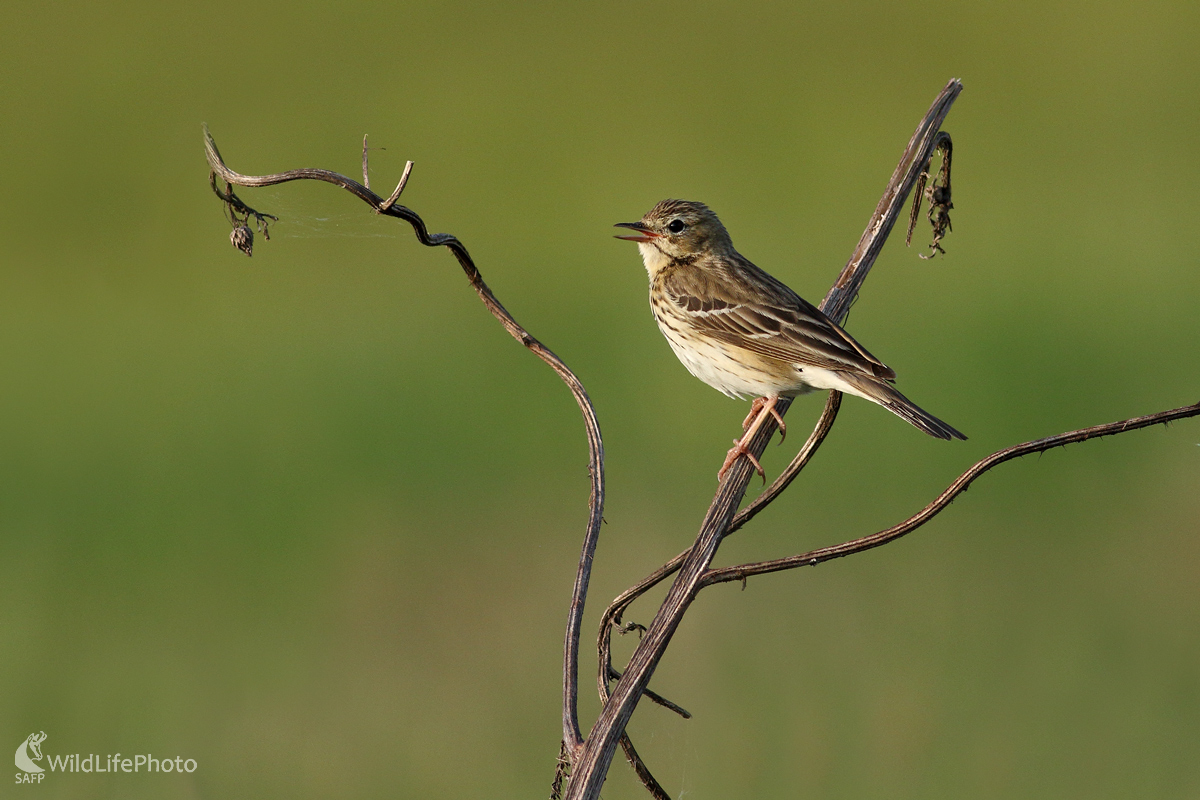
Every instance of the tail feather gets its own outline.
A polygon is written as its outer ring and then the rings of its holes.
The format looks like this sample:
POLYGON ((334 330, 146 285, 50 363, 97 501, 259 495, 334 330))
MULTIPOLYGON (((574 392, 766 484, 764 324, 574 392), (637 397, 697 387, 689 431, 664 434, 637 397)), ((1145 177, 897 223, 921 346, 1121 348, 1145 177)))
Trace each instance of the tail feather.
POLYGON ((929 435, 946 440, 954 439, 967 440, 966 436, 953 427, 923 410, 888 383, 871 379, 863 375, 840 373, 840 377, 851 387, 851 392, 880 405, 929 435))

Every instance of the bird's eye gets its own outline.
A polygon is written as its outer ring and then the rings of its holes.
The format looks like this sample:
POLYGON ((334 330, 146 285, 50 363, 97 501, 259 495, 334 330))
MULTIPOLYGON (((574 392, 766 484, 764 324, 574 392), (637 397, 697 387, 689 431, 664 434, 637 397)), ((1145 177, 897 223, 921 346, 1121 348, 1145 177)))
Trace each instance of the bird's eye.
POLYGON ((686 226, 684 222, 680 219, 675 219, 668 224, 667 229, 672 233, 677 234, 683 231, 686 226))

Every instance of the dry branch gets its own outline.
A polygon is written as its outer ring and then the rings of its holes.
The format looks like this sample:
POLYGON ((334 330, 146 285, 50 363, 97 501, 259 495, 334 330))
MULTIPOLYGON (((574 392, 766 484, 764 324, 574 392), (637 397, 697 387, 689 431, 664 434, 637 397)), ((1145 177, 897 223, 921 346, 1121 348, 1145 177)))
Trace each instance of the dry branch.
MULTIPOLYGON (((919 513, 892 528, 835 546, 783 558, 714 569, 710 565, 721 542, 771 504, 788 487, 821 446, 836 420, 842 395, 832 391, 821 416, 803 448, 769 488, 738 512, 753 470, 749 459, 738 459, 721 483, 692 546, 616 599, 603 614, 597 644, 599 659, 597 684, 604 707, 586 740, 578 725, 578 654, 580 626, 602 519, 604 496, 604 448, 595 411, 581 382, 558 357, 524 329, 495 298, 461 241, 448 234, 430 234, 419 215, 397 202, 411 174, 413 163, 409 161, 394 192, 386 200, 369 189, 366 137, 363 142, 363 184, 329 170, 302 169, 264 176, 247 176, 231 171, 224 163, 206 127, 205 144, 213 190, 222 201, 233 228, 232 242, 250 256, 253 248, 252 220, 265 237, 273 217, 249 207, 232 191, 234 186, 261 187, 297 180, 319 180, 337 185, 370 205, 378 213, 407 221, 423 245, 445 247, 453 253, 483 303, 509 334, 550 366, 569 388, 582 412, 589 449, 590 496, 589 516, 571 600, 564 640, 562 716, 563 739, 553 793, 571 800, 596 800, 617 746, 621 746, 642 782, 657 800, 670 800, 636 751, 624 728, 643 695, 687 717, 688 712, 647 688, 652 675, 691 602, 702 589, 715 584, 815 564, 881 546, 917 529, 946 507, 979 476, 1002 463, 1030 453, 1200 415, 1200 403, 1147 416, 1061 434, 1001 450, 976 463, 919 513), (675 574, 675 578, 650 626, 620 625, 628 606, 648 590, 675 574), (613 666, 611 656, 612 630, 638 630, 642 637, 623 673, 613 666)), ((940 127, 962 87, 956 79, 945 86, 914 133, 850 259, 820 306, 833 321, 842 323, 910 195, 916 189, 910 220, 909 239, 923 199, 930 202, 929 218, 934 234, 930 255, 942 252, 941 241, 949 229, 951 139, 940 127), (927 189, 930 159, 936 149, 942 153, 941 169, 927 189)), ((750 443, 750 455, 759 459, 778 425, 770 418, 750 443)), ((775 407, 782 416, 792 400, 782 398, 775 407)))
POLYGON ((717 583, 739 580, 744 582, 748 577, 817 564, 881 546, 902 537, 925 524, 945 508, 977 478, 998 465, 1029 454, 1044 452, 1053 448, 1132 431, 1189 417, 1200 416, 1200 402, 1192 405, 1116 422, 1064 433, 1014 446, 998 451, 974 464, 922 510, 905 521, 882 531, 837 545, 789 557, 709 570, 701 583, 706 587, 717 583))
MULTIPOLYGON (((721 488, 695 544, 615 599, 603 615, 598 641, 600 695, 609 700, 609 681, 619 675, 611 663, 611 633, 633 601, 671 575, 681 571, 646 636, 659 631, 658 656, 689 603, 702 588, 723 582, 744 581, 751 576, 813 565, 890 543, 928 522, 983 473, 1007 461, 1060 446, 1139 429, 1200 414, 1200 404, 1056 435, 1001 450, 974 464, 917 515, 886 530, 839 545, 774 560, 715 569, 698 566, 713 555, 720 540, 742 526, 773 501, 787 487, 820 446, 832 426, 838 410, 841 394, 833 392, 810 438, 783 474, 764 492, 739 513, 727 518, 728 506, 720 504, 731 479, 721 488), (726 527, 721 533, 721 521, 727 519, 726 527)), ((950 229, 949 211, 953 208, 950 188, 951 138, 938 128, 961 86, 951 80, 914 134, 854 254, 821 305, 833 320, 843 320, 887 236, 909 191, 916 187, 908 234, 909 242, 923 199, 931 203, 928 216, 934 234, 929 257, 943 251, 940 242, 950 229), (929 160, 935 149, 942 153, 941 168, 928 190, 929 160)), ((662 791, 623 733, 620 741, 641 779, 657 799, 662 791)), ((638 660, 640 646, 626 670, 626 679, 636 668, 648 676, 657 662, 652 656, 638 660)), ((756 457, 760 456, 772 430, 758 436, 751 449, 756 457)), ((599 784, 573 795, 569 785, 566 797, 596 798, 599 784)), ((749 466, 736 479, 751 475, 749 466)))
MULTIPOLYGON (((204 132, 206 156, 212 172, 210 180, 217 196, 244 218, 265 216, 246 205, 232 192, 232 186, 264 187, 296 180, 316 180, 330 183, 350 192, 374 208, 377 213, 402 219, 411 225, 419 241, 426 246, 444 246, 453 253, 484 305, 510 335, 550 366, 570 390, 581 410, 589 449, 589 472, 591 484, 588 521, 568 615, 564 647, 564 674, 562 720, 564 741, 570 754, 582 746, 577 714, 579 633, 592 564, 601 526, 604 500, 604 457, 602 437, 594 408, 582 383, 563 361, 519 324, 492 293, 465 247, 457 238, 449 234, 430 234, 423 220, 412 210, 396 203, 411 174, 413 163, 409 161, 395 190, 389 198, 383 199, 366 186, 338 173, 321 169, 299 169, 263 176, 241 175, 226 166, 206 125, 204 132), (215 182, 218 176, 228 184, 225 191, 219 190, 215 182)), ((364 138, 363 165, 365 182, 367 172, 366 142, 364 138)))
MULTIPOLYGON (((702 523, 697 539, 675 569, 676 577, 664 601, 635 650, 621 678, 616 683, 574 764, 563 797, 567 800, 596 800, 618 743, 625 734, 625 728, 669 642, 696 594, 720 543, 729 530, 753 472, 750 459, 739 459, 728 471, 702 523)), ((821 310, 835 322, 843 321, 901 212, 904 203, 929 162, 940 127, 963 86, 955 78, 944 87, 913 134, 853 254, 821 304, 821 310)), ((775 418, 769 418, 747 448, 757 461, 777 428, 775 418)), ((791 399, 782 398, 775 406, 782 416, 791 405, 791 399)), ((775 491, 755 512, 779 495, 775 491)))

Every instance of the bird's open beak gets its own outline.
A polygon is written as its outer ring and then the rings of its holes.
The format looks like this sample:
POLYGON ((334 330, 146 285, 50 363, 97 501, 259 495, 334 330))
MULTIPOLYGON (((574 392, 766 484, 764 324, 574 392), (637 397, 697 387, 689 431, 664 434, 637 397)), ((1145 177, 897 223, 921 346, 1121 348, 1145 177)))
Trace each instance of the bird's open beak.
POLYGON ((642 235, 632 236, 616 236, 613 238, 636 242, 649 242, 661 236, 661 235, 650 230, 647 226, 640 222, 632 222, 628 223, 618 223, 613 226, 631 229, 639 232, 642 235))

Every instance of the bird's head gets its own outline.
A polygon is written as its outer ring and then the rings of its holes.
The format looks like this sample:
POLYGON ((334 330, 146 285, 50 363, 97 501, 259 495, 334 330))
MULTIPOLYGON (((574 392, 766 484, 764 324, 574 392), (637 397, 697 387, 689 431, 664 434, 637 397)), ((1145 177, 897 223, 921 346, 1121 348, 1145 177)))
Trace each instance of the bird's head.
POLYGON ((647 268, 652 275, 670 262, 679 260, 690 261, 707 254, 722 255, 733 251, 731 240, 725 228, 715 213, 702 203, 678 200, 664 200, 656 205, 639 222, 619 223, 615 226, 635 230, 637 235, 623 235, 616 238, 637 242, 647 268))

